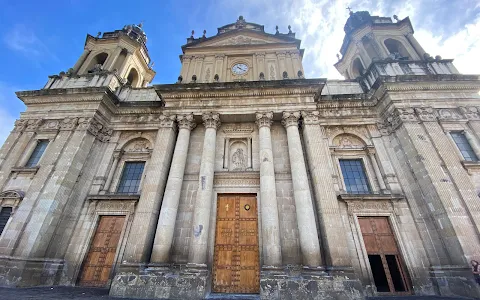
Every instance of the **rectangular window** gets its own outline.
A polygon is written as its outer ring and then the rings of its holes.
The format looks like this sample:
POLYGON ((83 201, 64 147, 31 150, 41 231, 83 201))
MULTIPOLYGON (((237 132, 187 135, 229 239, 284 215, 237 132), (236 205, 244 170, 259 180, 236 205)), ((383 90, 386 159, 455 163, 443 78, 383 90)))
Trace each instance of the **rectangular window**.
POLYGON ((450 132, 451 135, 462 155, 466 161, 478 161, 478 158, 463 132, 450 132))
POLYGON ((361 159, 340 159, 340 165, 347 193, 356 194, 366 194, 371 193, 364 167, 361 159))
POLYGON ((122 173, 120 181, 118 186, 117 193, 128 194, 137 194, 140 184, 144 168, 145 162, 126 162, 122 173))
POLYGON ((45 150, 49 142, 48 140, 38 140, 35 148, 25 166, 25 167, 29 167, 31 168, 37 166, 37 165, 45 150))
POLYGON ((0 235, 1 235, 11 215, 12 211, 12 207, 0 207, 0 235))

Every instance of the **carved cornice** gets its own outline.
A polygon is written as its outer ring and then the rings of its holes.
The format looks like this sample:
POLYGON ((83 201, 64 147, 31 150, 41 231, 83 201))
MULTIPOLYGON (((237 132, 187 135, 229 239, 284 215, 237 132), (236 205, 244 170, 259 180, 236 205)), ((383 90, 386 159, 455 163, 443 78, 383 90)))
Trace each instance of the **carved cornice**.
POLYGON ((417 107, 413 109, 415 110, 415 112, 417 115, 419 120, 423 121, 424 122, 429 122, 436 121, 436 111, 431 107, 417 107))
POLYGON ((95 119, 90 117, 88 118, 82 117, 78 119, 78 125, 77 129, 80 130, 85 130, 90 133, 102 142, 108 142, 113 133, 113 130, 105 126, 95 119))
POLYGON ((303 124, 308 125, 314 125, 319 124, 320 120, 319 118, 320 114, 320 112, 318 111, 302 111, 301 113, 303 120, 303 124))
POLYGON ((471 120, 480 120, 480 108, 472 106, 468 106, 466 107, 459 107, 460 112, 461 112, 466 119, 471 120))
POLYGON ((180 129, 184 129, 193 130, 196 126, 196 124, 194 120, 193 114, 184 114, 182 115, 177 115, 176 119, 177 117, 178 126, 180 129))
POLYGON ((210 112, 212 113, 206 113, 202 115, 202 117, 203 123, 206 128, 214 128, 216 131, 220 126, 221 124, 219 115, 218 113, 214 113, 210 112))
POLYGON ((159 116, 159 127, 164 128, 174 128, 175 126, 175 122, 176 116, 174 115, 169 115, 163 114, 159 116))
POLYGON ((250 136, 250 134, 254 131, 254 127, 253 124, 247 123, 235 123, 233 124, 228 124, 223 127, 223 130, 226 134, 231 135, 245 135, 250 136))
POLYGON ((298 112, 283 112, 282 121, 282 125, 283 125, 287 128, 291 126, 297 126, 298 128, 298 121, 301 115, 300 112, 296 111, 298 112))
POLYGON ((256 113, 256 123, 259 128, 263 127, 267 127, 270 128, 273 123, 273 112, 266 112, 264 113, 256 113))

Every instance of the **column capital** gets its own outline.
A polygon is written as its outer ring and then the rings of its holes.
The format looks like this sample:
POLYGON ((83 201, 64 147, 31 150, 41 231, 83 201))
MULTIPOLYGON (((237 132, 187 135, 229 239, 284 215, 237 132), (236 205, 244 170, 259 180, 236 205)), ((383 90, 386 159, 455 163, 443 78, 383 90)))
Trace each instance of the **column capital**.
POLYGON ((211 113, 204 113, 202 116, 203 123, 206 128, 214 128, 215 130, 219 128, 221 123, 220 121, 219 114, 210 112, 211 113))
POLYGON ((315 125, 319 124, 319 118, 320 114, 319 111, 302 111, 301 114, 303 118, 303 124, 308 125, 315 125))
POLYGON ((291 126, 297 126, 298 128, 298 121, 301 115, 299 111, 295 112, 283 112, 282 121, 282 125, 283 125, 287 128, 291 126))
POLYGON ((177 115, 176 118, 178 123, 178 127, 181 129, 185 129, 192 130, 196 127, 196 124, 194 120, 193 114, 185 114, 181 115, 177 115))
POLYGON ((174 115, 169 115, 163 114, 159 116, 160 125, 159 123, 160 128, 175 128, 175 122, 176 116, 174 115))
POLYGON ((263 127, 265 127, 263 126, 271 128, 270 127, 273 122, 273 112, 265 112, 261 113, 256 113, 256 123, 259 128, 263 127))

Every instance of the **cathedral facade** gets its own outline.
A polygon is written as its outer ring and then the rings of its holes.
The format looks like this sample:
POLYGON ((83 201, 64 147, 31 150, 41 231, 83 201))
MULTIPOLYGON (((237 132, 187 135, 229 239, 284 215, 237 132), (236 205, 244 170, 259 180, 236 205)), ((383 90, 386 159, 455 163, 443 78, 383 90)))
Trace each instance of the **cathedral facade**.
POLYGON ((410 19, 371 16, 368 12, 354 12, 348 18, 336 68, 346 80, 305 79, 302 61, 304 51, 289 26, 288 32, 266 33, 264 27, 239 17, 237 21, 219 28, 215 36, 189 37, 182 47, 180 74, 176 83, 149 85, 155 75, 147 48, 147 37, 141 25, 132 25, 96 36, 87 35, 84 51, 72 69, 50 77, 43 89, 16 93, 27 106, 0 151, 0 286, 70 285, 106 287, 112 296, 146 298, 201 299, 229 294, 247 294, 262 299, 359 299, 375 295, 437 295, 480 296, 469 265, 471 260, 480 260, 480 76, 459 74, 450 59, 429 56, 414 37, 410 19))

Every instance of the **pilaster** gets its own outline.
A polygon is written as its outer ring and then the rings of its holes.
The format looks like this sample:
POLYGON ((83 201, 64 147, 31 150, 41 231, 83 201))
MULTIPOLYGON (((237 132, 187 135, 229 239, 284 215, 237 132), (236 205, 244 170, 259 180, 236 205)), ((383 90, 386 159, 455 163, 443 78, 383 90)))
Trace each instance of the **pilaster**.
POLYGON ((175 115, 161 115, 154 148, 144 176, 144 182, 141 188, 141 192, 132 226, 128 238, 123 260, 132 263, 142 263, 147 262, 150 257, 151 249, 154 239, 155 230, 158 220, 162 196, 165 188, 166 183, 174 146, 176 134, 175 115))
POLYGON ((300 241, 301 250, 304 264, 311 267, 317 267, 321 265, 322 261, 313 205, 311 197, 302 146, 298 128, 298 122, 301 115, 300 112, 283 112, 282 124, 286 127, 287 133, 288 148, 291 167, 296 212, 300 241))
POLYGON ((322 244, 325 250, 325 258, 327 267, 332 267, 337 269, 346 268, 351 268, 351 261, 347 244, 346 233, 347 233, 341 218, 339 218, 340 211, 332 177, 335 172, 330 167, 333 163, 331 159, 328 143, 328 139, 325 134, 325 129, 319 125, 319 111, 302 111, 303 123, 303 134, 310 173, 312 177, 312 183, 315 194, 315 198, 318 218, 320 223, 320 230, 322 238, 322 244))

